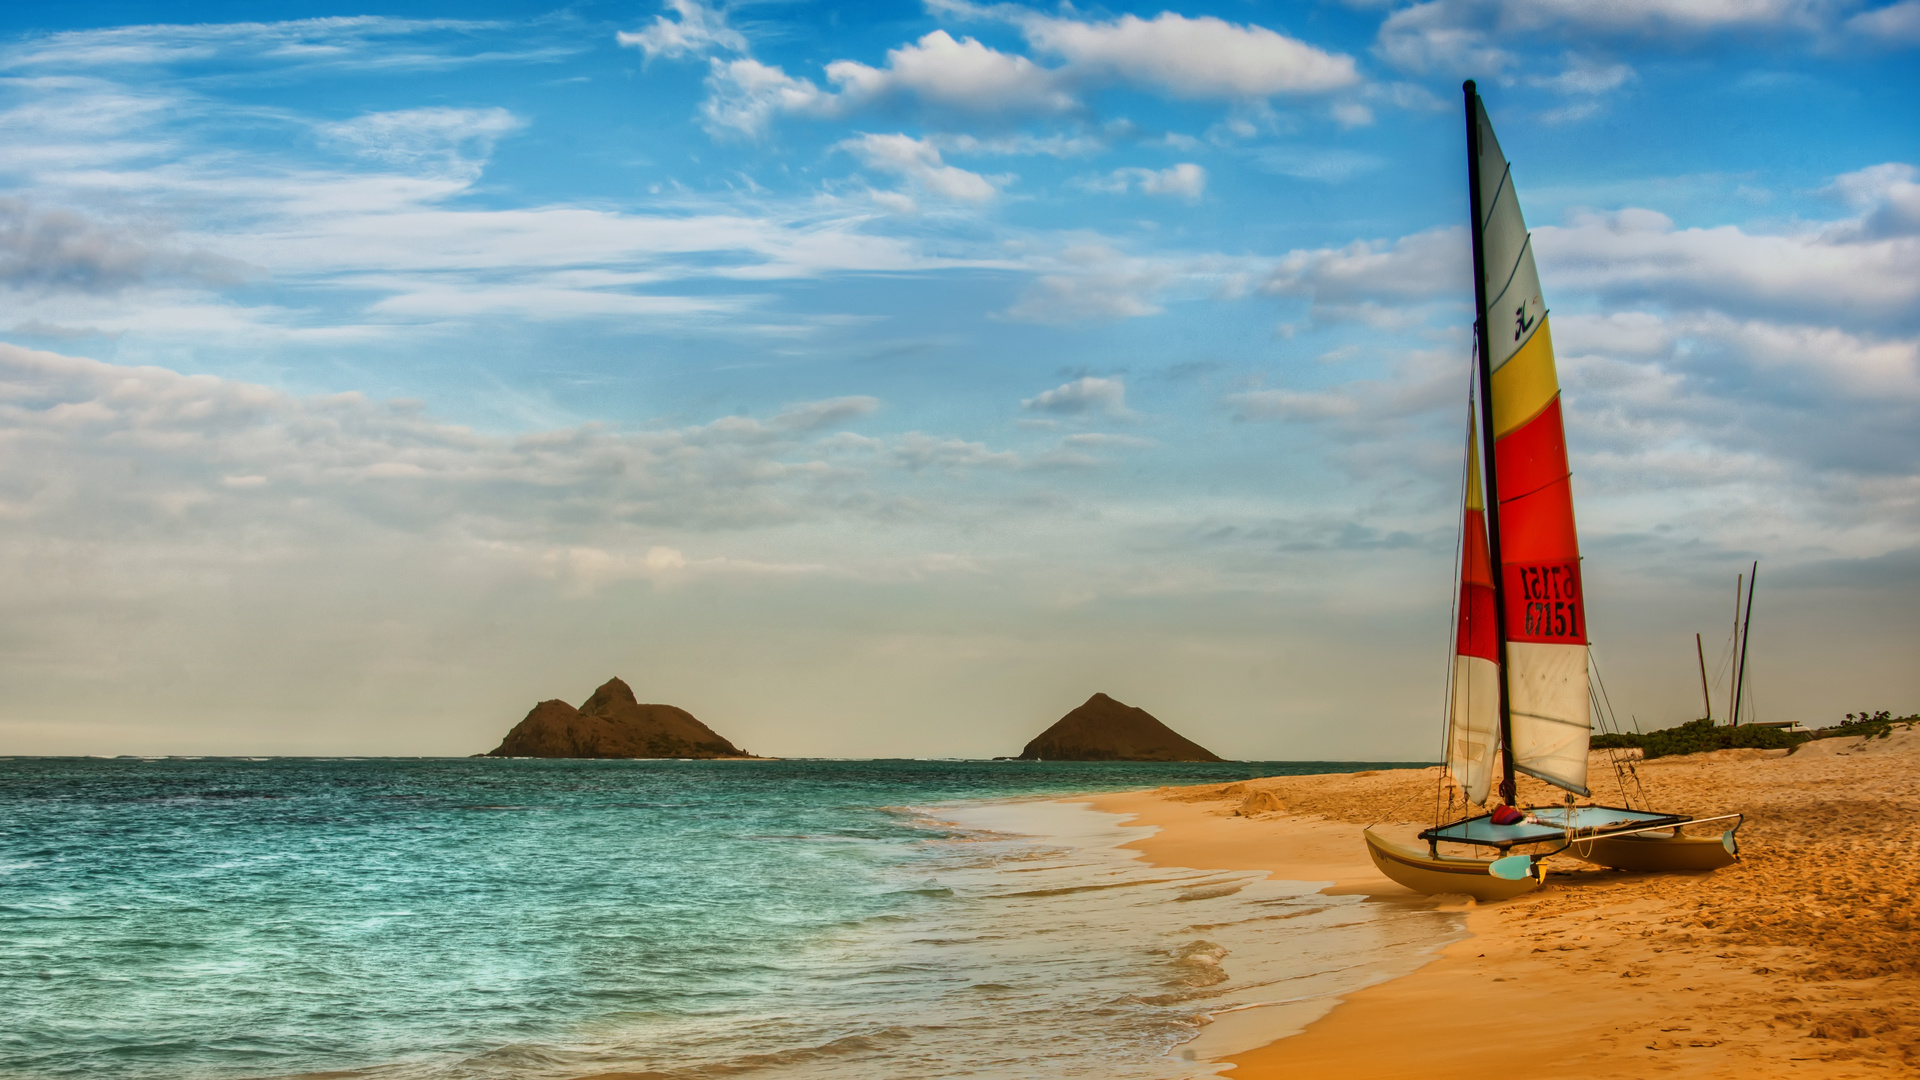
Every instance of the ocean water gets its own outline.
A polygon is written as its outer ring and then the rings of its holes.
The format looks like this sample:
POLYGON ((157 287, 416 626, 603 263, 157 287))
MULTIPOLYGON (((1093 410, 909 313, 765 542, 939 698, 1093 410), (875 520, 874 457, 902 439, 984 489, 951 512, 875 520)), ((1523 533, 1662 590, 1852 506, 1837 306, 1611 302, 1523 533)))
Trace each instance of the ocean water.
POLYGON ((1446 914, 1317 894, 1315 885, 1149 866, 1119 845, 1142 834, 1111 816, 1041 796, 1365 767, 1366 763, 1097 764, 941 761, 637 761, 213 759, 0 759, 0 1076, 218 1080, 320 1073, 411 1080, 572 1077, 614 1071, 676 1077, 847 1077, 1166 1078, 1209 1074, 1178 1051, 1218 1009, 1334 994, 1406 970, 1457 929, 1446 914))

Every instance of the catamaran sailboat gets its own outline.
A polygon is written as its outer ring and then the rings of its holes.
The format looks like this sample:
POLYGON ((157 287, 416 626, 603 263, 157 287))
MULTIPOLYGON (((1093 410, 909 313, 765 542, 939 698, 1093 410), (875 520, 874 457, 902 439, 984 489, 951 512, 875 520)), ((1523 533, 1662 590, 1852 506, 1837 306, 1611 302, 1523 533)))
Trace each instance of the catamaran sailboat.
POLYGON ((1587 626, 1559 391, 1549 326, 1528 234, 1505 160, 1473 81, 1464 83, 1476 310, 1476 418, 1470 418, 1458 617, 1446 747, 1448 772, 1469 804, 1487 804, 1499 768, 1498 804, 1490 811, 1432 827, 1418 834, 1426 849, 1392 841, 1372 827, 1364 834, 1374 863, 1389 878, 1423 893, 1465 893, 1484 900, 1504 899, 1536 888, 1545 878, 1544 858, 1563 851, 1599 865, 1636 870, 1708 870, 1735 860, 1738 815, 1701 819, 1643 809, 1586 804, 1591 723, 1587 626), (1517 808, 1517 772, 1568 792, 1564 805, 1517 808), (1719 836, 1682 835, 1682 826, 1732 820, 1719 836), (1443 854, 1442 845, 1469 849, 1473 854, 1443 854))

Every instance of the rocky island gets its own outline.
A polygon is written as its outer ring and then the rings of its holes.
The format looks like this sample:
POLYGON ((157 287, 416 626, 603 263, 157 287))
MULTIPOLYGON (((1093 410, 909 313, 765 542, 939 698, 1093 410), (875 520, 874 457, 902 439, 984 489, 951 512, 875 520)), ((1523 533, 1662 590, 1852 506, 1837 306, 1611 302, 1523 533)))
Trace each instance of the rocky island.
POLYGON ((544 701, 535 706, 487 756, 569 758, 738 758, 750 756, 678 706, 640 703, 627 683, 616 677, 607 681, 578 709, 558 699, 544 701))
POLYGON ((1025 745, 1020 760, 1217 762, 1223 759, 1181 735, 1144 710, 1117 701, 1098 692, 1025 745))

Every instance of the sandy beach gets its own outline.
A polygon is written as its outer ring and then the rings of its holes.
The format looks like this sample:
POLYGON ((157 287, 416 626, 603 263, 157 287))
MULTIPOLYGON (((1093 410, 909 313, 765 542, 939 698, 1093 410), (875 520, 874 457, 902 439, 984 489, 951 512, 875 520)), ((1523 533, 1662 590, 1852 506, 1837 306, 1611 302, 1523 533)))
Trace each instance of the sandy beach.
MULTIPOLYGON (((1273 1042, 1221 1057, 1236 1080, 1476 1076, 1520 1066, 1594 1077, 1906 1076, 1920 1069, 1920 918, 1920 730, 1897 730, 1887 739, 1824 740, 1786 751, 1736 750, 1635 762, 1623 777, 1606 751, 1594 752, 1591 776, 1597 802, 1619 805, 1620 782, 1640 785, 1653 806, 1699 816, 1744 811, 1739 863, 1706 875, 1631 875, 1556 856, 1546 886, 1498 905, 1418 896, 1379 876, 1366 855, 1359 828, 1378 821, 1400 822, 1409 835, 1431 819, 1439 786, 1438 768, 1292 777, 1094 797, 1092 805, 1158 831, 1133 845, 1155 864, 1203 869, 1258 869, 1288 880, 1329 881, 1328 891, 1363 894, 1373 903, 1460 906, 1470 933, 1411 975, 1355 992, 1298 1033, 1296 1014, 1276 1008, 1233 1015, 1236 1028, 1269 1022, 1273 1042)), ((1546 786, 1523 780, 1523 801, 1559 802, 1546 786)))

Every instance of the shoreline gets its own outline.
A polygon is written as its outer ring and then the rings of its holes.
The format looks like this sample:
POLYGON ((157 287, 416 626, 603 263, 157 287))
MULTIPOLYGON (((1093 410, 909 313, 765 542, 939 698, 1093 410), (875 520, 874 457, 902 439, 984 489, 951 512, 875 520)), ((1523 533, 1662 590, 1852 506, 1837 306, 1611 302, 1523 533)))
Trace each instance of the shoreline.
MULTIPOLYGON (((1799 752, 1734 750, 1636 763, 1638 776, 1659 804, 1702 817, 1725 808, 1747 811, 1741 862, 1711 874, 1629 874, 1558 857, 1541 890, 1497 904, 1420 896, 1386 879, 1371 865, 1359 832, 1381 808, 1427 801, 1437 769, 1377 770, 1065 798, 1157 830, 1126 845, 1155 866, 1264 871, 1272 878, 1327 883, 1322 892, 1460 913, 1466 936, 1438 948, 1415 971, 1326 1001, 1223 1012, 1188 1048, 1233 1080, 1477 1076, 1515 1064, 1551 1065, 1592 1078, 1745 1077, 1757 1071, 1820 1078, 1879 1077, 1920 1067, 1920 966, 1914 903, 1920 892, 1920 731, 1888 739, 1811 744, 1799 752)), ((1593 773, 1612 786, 1613 765, 1601 752, 1593 773)))

